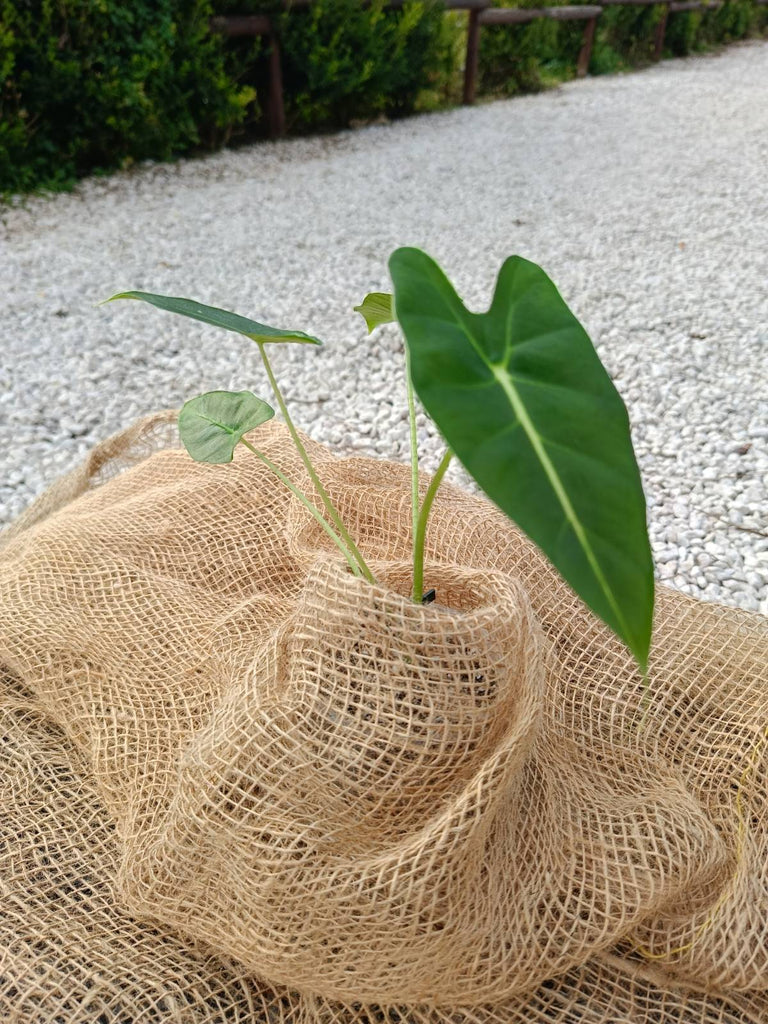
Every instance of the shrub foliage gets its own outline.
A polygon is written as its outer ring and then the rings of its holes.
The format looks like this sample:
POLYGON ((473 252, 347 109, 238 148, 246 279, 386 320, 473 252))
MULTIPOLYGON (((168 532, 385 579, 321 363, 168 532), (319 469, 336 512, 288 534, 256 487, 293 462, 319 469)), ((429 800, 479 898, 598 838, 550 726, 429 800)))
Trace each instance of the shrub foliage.
MULTIPOLYGON (((480 70, 480 88, 484 93, 507 94, 536 91, 556 81, 574 76, 583 32, 583 23, 538 21, 515 29, 504 27, 484 28, 481 37, 480 70)), ((605 7, 599 19, 589 70, 593 74, 607 73, 648 64, 653 59, 655 28, 663 13, 660 6, 620 6, 605 7)), ((703 13, 687 12, 670 15, 666 32, 665 56, 680 56, 724 42, 730 42, 764 29, 768 20, 763 14, 764 10, 748 0, 727 0, 718 10, 703 13)), ((498 6, 534 7, 560 5, 567 0, 500 0, 498 6)))
POLYGON ((35 186, 62 187, 86 172, 114 167, 137 159, 166 159, 204 142, 210 144, 243 115, 238 86, 226 75, 222 42, 208 32, 210 5, 207 0, 0 0, 0 191, 21 190, 35 186))
POLYGON ((449 22, 445 20, 443 10, 436 3, 411 0, 399 11, 384 11, 384 0, 376 0, 364 7, 359 0, 315 0, 311 7, 285 13, 280 20, 288 117, 295 128, 332 127, 348 124, 352 119, 369 119, 379 115, 396 116, 410 113, 416 108, 421 92, 429 87, 440 88, 450 75, 452 62, 449 22))

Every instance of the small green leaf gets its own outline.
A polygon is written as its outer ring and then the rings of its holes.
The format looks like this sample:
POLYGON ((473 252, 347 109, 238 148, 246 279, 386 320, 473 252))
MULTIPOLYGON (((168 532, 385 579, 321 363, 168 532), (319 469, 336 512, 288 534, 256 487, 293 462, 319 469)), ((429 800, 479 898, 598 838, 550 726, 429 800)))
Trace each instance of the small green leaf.
POLYGON ((185 447, 195 461, 217 464, 232 462, 235 447, 246 433, 274 416, 274 411, 267 403, 248 391, 239 392, 213 391, 197 397, 185 403, 179 415, 178 423, 180 436, 185 447))
POLYGON ((129 291, 115 295, 104 301, 109 302, 121 299, 131 299, 143 301, 163 310, 175 313, 243 335, 258 343, 294 342, 318 345, 323 344, 319 339, 300 331, 282 330, 265 325, 236 314, 186 298, 176 298, 137 291, 129 291))
POLYGON ((387 293, 369 293, 360 305, 354 307, 354 311, 359 313, 364 317, 369 334, 378 326, 395 321, 396 317, 394 312, 392 295, 387 293))
POLYGON ((488 496, 531 537, 584 602, 625 642, 644 671, 647 666, 654 600, 653 566, 647 531, 645 499, 631 441, 626 409, 587 335, 541 267, 515 256, 502 265, 490 310, 481 314, 468 311, 437 264, 418 249, 404 248, 393 253, 389 265, 395 288, 395 308, 410 351, 412 379, 416 392, 450 446, 488 496))

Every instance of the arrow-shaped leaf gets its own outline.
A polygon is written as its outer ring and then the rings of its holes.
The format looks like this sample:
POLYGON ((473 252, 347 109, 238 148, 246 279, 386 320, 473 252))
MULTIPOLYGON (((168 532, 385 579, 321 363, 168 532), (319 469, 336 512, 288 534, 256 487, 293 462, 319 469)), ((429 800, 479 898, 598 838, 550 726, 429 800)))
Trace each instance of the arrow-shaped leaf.
POLYGON ((654 597, 653 567, 647 532, 644 494, 631 442, 626 409, 585 332, 545 273, 535 264, 514 256, 502 265, 490 310, 480 315, 468 311, 437 264, 416 248, 398 249, 390 258, 396 313, 409 346, 414 388, 448 443, 486 494, 540 546, 551 562, 587 605, 617 633, 645 671, 649 651, 654 597))
POLYGON ((197 397, 185 403, 179 415, 178 423, 180 436, 185 447, 195 461, 217 464, 232 462, 235 447, 245 434, 274 416, 274 411, 267 403, 248 391, 239 392, 213 391, 197 397))
POLYGON ((107 302, 123 299, 131 299, 143 301, 160 309, 175 313, 243 335, 258 343, 294 342, 318 345, 323 344, 319 339, 300 331, 282 330, 265 325, 231 312, 202 304, 192 299, 171 297, 138 291, 129 291, 113 295, 107 302))
POLYGON ((369 293, 360 305, 354 307, 354 311, 360 313, 364 318, 369 334, 378 326, 392 322, 396 319, 393 308, 393 299, 390 293, 369 293))

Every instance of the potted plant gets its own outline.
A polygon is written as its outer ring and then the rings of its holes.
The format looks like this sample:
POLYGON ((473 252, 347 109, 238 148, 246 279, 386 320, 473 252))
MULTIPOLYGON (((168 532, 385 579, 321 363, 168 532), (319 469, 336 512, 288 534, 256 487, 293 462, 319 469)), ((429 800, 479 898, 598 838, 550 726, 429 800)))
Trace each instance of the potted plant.
MULTIPOLYGON (((571 587, 629 648, 644 675, 647 671, 653 615, 654 581, 642 485, 631 442, 627 411, 589 338, 542 268, 518 256, 511 257, 502 265, 490 310, 481 314, 468 311, 437 264, 417 248, 401 248, 389 258, 394 294, 372 293, 357 307, 370 331, 387 322, 398 322, 404 334, 410 430, 413 576, 411 592, 415 602, 424 600, 424 541, 433 500, 452 458, 457 457, 488 497, 536 543, 571 587), (446 451, 424 497, 420 502, 414 391, 447 442, 446 451)), ((372 573, 323 486, 291 418, 268 358, 267 346, 276 343, 322 344, 317 338, 301 331, 275 329, 238 315, 190 300, 134 291, 117 294, 113 299, 133 299, 244 335, 256 343, 278 405, 320 502, 314 504, 274 463, 268 466, 314 517, 345 558, 352 572, 374 583, 372 573)), ((187 402, 178 420, 182 440, 193 459, 214 463, 230 462, 238 442, 263 461, 265 457, 244 435, 274 416, 274 409, 251 393, 215 391, 187 402)))
MULTIPOLYGON (((312 553, 285 620, 246 675, 241 675, 180 756, 177 785, 161 830, 138 837, 121 883, 133 910, 193 931, 271 980, 340 1000, 431 1002, 503 999, 579 961, 602 926, 599 919, 562 924, 560 946, 553 962, 545 921, 504 927, 484 906, 489 894, 472 852, 490 831, 501 829, 497 854, 525 860, 525 840, 503 835, 510 801, 559 832, 556 809, 544 800, 524 809, 521 784, 530 770, 546 697, 546 644, 523 588, 504 574, 443 562, 424 564, 428 526, 438 489, 452 458, 457 457, 488 496, 536 542, 567 582, 628 647, 645 677, 650 642, 654 587, 644 499, 624 406, 587 335, 542 269, 516 256, 503 263, 488 313, 469 313, 438 266, 420 250, 404 248, 390 257, 393 294, 369 294, 357 308, 370 329, 395 320, 405 335, 411 450, 409 526, 394 545, 396 558, 373 560, 347 526, 287 408, 266 350, 274 343, 321 344, 304 331, 278 329, 192 300, 135 292, 117 294, 239 333, 256 343, 304 480, 286 467, 286 436, 257 430, 275 415, 272 406, 249 391, 207 393, 186 403, 178 418, 180 437, 192 458, 203 463, 231 463, 237 445, 244 446, 299 504, 312 553), (445 889, 433 905, 382 896, 376 877, 405 878, 428 853, 445 889), (429 484, 420 483, 415 425, 417 396, 446 440, 446 451, 429 484), (498 941, 518 943, 529 951, 500 971, 498 941), (472 966, 468 944, 488 949, 482 964, 472 966), (226 911, 208 897, 218 877, 226 911)), ((648 860, 624 887, 625 914, 637 915, 659 898, 655 867, 648 860)), ((553 861, 547 870, 553 887, 569 885, 565 865, 553 861)), ((509 904, 508 879, 498 876, 496 904, 509 904)), ((687 875, 667 865, 667 886, 683 886, 687 875)), ((659 809, 632 805, 631 815, 663 817, 659 809)), ((675 794, 671 798, 678 820, 690 812, 675 794)), ((607 857, 616 873, 621 854, 618 848, 607 857)), ((711 830, 697 820, 698 833, 711 841, 711 830)))

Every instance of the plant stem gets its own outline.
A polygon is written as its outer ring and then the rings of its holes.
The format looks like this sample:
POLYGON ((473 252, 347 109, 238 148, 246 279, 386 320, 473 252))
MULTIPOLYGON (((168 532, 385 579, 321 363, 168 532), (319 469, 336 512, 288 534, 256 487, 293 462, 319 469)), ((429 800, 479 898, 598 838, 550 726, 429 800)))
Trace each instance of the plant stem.
POLYGON ((416 559, 416 548, 419 511, 419 482, 418 459, 418 448, 416 426, 416 414, 414 392, 411 376, 411 367, 410 352, 406 340, 404 344, 410 437, 411 477, 412 523, 412 556, 415 571, 416 559))
POLYGON ((269 458, 259 451, 249 442, 241 437, 241 443, 265 464, 309 511, 328 535, 341 550, 353 571, 359 578, 363 575, 356 561, 344 542, 336 533, 314 504, 287 477, 269 458))
POLYGON ((376 583, 373 576, 357 546, 344 525, 339 514, 318 477, 307 452, 301 440, 289 414, 283 397, 271 367, 263 342, 259 342, 258 345, 264 365, 277 401, 284 419, 301 458, 314 485, 332 521, 357 562, 364 577, 371 583, 376 583))
POLYGON ((453 457, 452 449, 447 449, 436 471, 431 480, 419 513, 414 553, 413 601, 421 604, 424 582, 424 553, 427 523, 433 502, 443 478, 453 457))

